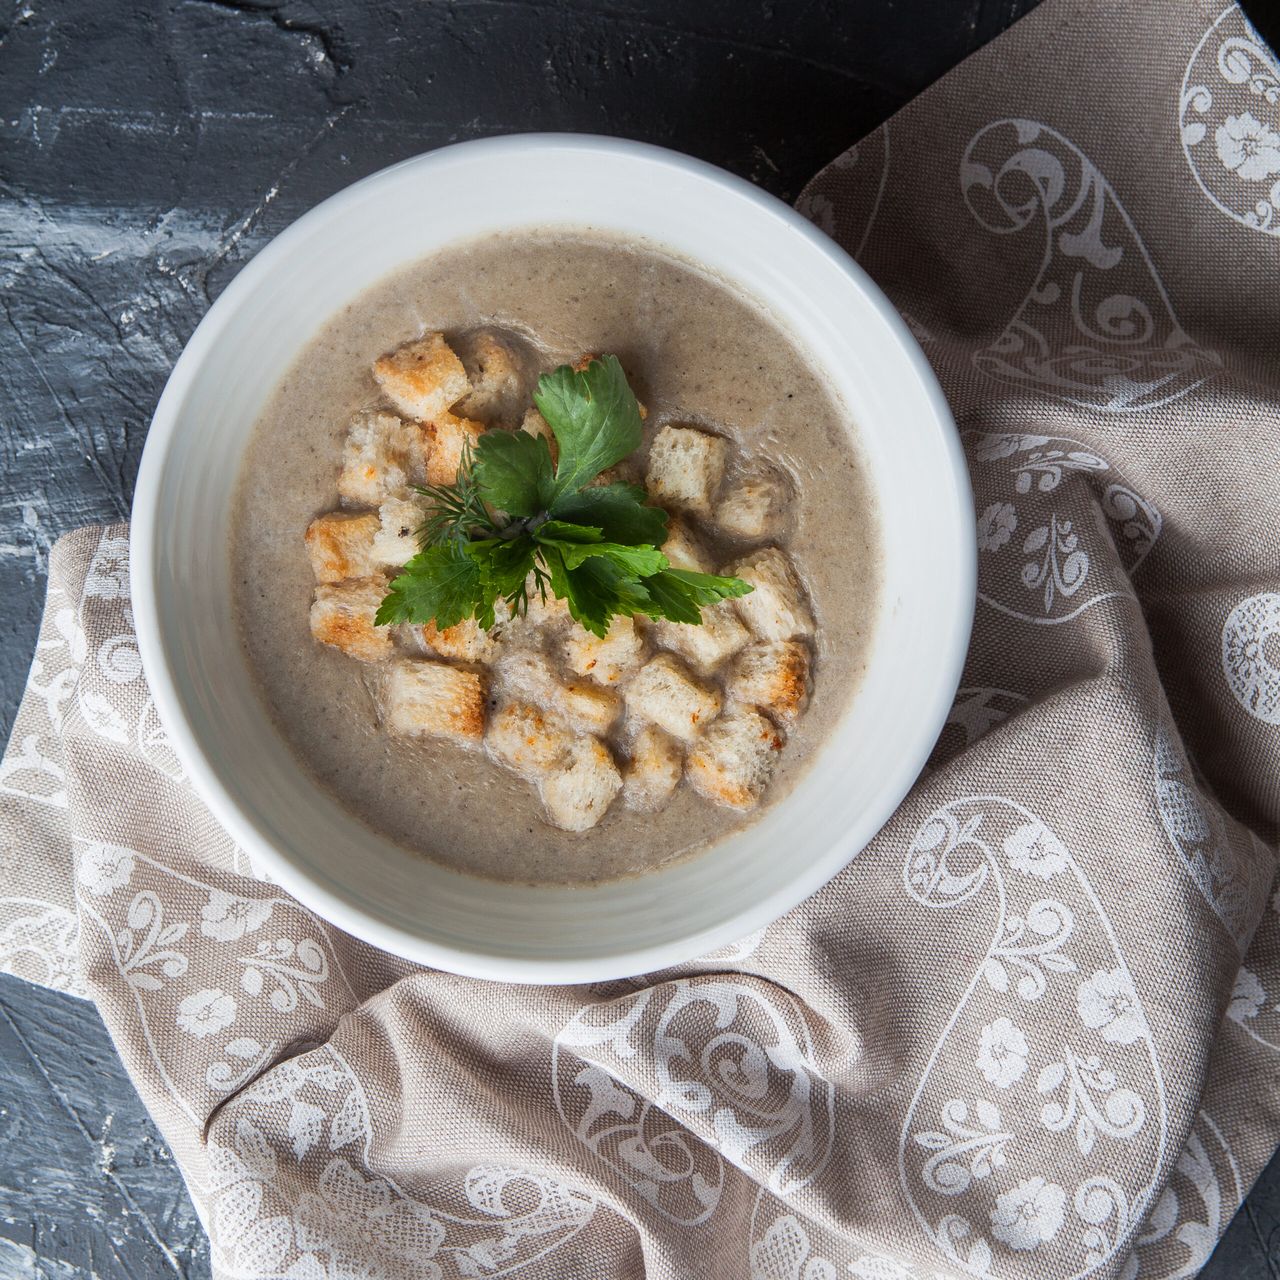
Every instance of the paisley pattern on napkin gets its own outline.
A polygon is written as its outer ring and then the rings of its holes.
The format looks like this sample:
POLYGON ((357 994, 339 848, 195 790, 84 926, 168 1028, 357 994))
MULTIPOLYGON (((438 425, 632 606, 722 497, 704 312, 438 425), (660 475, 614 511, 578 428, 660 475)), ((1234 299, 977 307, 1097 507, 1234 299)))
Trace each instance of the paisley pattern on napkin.
POLYGON ((980 571, 977 623, 961 690, 929 766, 897 814, 851 867, 790 915, 735 945, 676 969, 588 988, 510 988, 419 969, 346 937, 260 878, 190 790, 146 688, 129 612, 127 528, 80 530, 58 543, 28 689, 0 770, 0 968, 95 1001, 178 1159, 210 1235, 215 1274, 252 1280, 659 1277, 665 1280, 1175 1279, 1196 1274, 1280 1137, 1280 500, 1280 379, 1273 344, 1280 321, 1280 78, 1275 57, 1234 5, 1050 0, 813 179, 797 206, 856 255, 908 319, 954 407, 973 477, 980 571))

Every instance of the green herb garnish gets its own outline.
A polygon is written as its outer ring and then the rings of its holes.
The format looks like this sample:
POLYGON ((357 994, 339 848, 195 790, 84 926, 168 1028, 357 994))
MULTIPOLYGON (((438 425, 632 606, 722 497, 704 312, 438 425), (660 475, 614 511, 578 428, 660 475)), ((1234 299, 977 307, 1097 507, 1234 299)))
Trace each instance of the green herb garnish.
POLYGON ((455 485, 420 489, 434 505, 417 534, 421 549, 394 580, 375 617, 378 625, 433 622, 441 630, 473 617, 484 630, 494 626, 496 603, 501 599, 519 616, 527 610, 530 589, 564 599, 574 620, 601 638, 614 617, 640 615, 698 625, 704 606, 749 593, 753 587, 740 579, 673 569, 659 549, 666 537, 667 515, 662 509, 645 505, 646 491, 641 486, 619 483, 591 487, 592 480, 639 448, 643 436, 639 407, 616 356, 607 356, 578 371, 565 365, 540 378, 534 400, 558 442, 558 463, 553 465, 548 440, 519 431, 490 430, 464 454, 455 485))

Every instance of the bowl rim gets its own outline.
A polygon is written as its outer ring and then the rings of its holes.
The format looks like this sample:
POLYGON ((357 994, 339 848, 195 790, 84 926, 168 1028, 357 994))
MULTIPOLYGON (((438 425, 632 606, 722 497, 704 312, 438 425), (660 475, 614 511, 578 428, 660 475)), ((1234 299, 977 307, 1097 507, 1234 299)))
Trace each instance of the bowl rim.
POLYGON ((851 281, 900 348, 933 415, 932 428, 946 459, 961 508, 972 508, 972 489, 959 432, 938 380, 918 342, 888 298, 850 254, 787 203, 722 168, 668 148, 604 135, 534 132, 502 135, 452 144, 413 156, 370 174, 321 201, 273 237, 237 274, 199 322, 175 363, 154 411, 143 451, 131 510, 130 591, 140 655, 157 714, 187 778, 216 821, 281 888, 333 925, 374 946, 422 964, 473 977, 519 983, 575 983, 607 980, 663 969, 734 942, 768 925, 817 892, 850 863, 892 816, 916 782, 950 710, 967 655, 976 606, 977 536, 957 547, 957 609, 939 625, 937 677, 933 697, 920 714, 919 757, 900 767, 879 791, 866 841, 838 840, 770 896, 709 929, 684 935, 681 940, 617 951, 609 959, 561 960, 523 958, 441 943, 371 913, 320 883, 269 838, 233 797, 188 722, 165 645, 156 592, 158 514, 167 458, 183 422, 179 411, 206 356, 236 319, 240 306, 317 227, 408 169, 432 165, 464 151, 500 164, 504 156, 538 149, 600 153, 666 167, 708 181, 778 220, 788 233, 799 236, 851 281))

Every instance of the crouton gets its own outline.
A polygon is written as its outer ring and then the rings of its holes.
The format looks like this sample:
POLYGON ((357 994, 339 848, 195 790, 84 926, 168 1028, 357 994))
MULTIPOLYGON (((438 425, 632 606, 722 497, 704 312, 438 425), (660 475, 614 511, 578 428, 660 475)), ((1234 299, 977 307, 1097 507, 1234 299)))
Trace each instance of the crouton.
POLYGON ((578 832, 592 828, 601 820, 622 787, 622 779, 609 751, 598 738, 587 736, 576 739, 570 751, 567 767, 553 771, 539 781, 539 791, 547 818, 554 825, 564 830, 578 832))
POLYGON ((661 549, 673 568, 696 572, 711 572, 712 562, 705 548, 693 532, 688 521, 679 515, 669 517, 666 539, 661 549))
POLYGON ((453 739, 468 743, 478 742, 484 733, 486 708, 486 681, 479 674, 425 659, 410 659, 397 662, 390 669, 384 692, 384 713, 386 726, 394 733, 406 736, 427 736, 453 739))
POLYGON ((654 725, 643 729, 632 744, 629 762, 624 770, 624 803, 631 809, 643 812, 651 812, 661 809, 669 800, 681 778, 683 770, 683 753, 679 743, 654 725))
POLYGON ((430 333, 378 359, 373 366, 374 376, 383 393, 398 411, 407 417, 426 422, 448 410, 470 392, 471 386, 462 362, 440 333, 430 333))
POLYGON ((786 505, 789 491, 782 479, 771 471, 759 470, 753 473, 739 477, 726 494, 716 505, 715 518, 720 527, 734 536, 746 539, 761 539, 771 535, 775 530, 786 505))
POLYGON ((784 725, 793 725, 807 701, 810 660, 808 648, 798 640, 753 644, 740 653, 734 663, 726 688, 727 695, 742 703, 759 708, 784 725))
POLYGON ((547 439, 553 465, 558 461, 558 443, 550 425, 539 411, 532 407, 527 409, 523 417, 521 429, 528 434, 547 439))
POLYGON ((337 585, 323 584, 317 587, 310 613, 310 627, 313 637, 322 643, 339 649, 350 656, 364 662, 375 662, 391 657, 395 649, 389 628, 375 626, 374 619, 379 606, 386 593, 386 583, 381 577, 345 581, 337 585))
POLYGON ((618 616, 611 621, 603 640, 580 626, 573 627, 563 640, 563 652, 566 665, 572 671, 605 686, 614 686, 639 665, 643 648, 643 642, 633 618, 618 616))
POLYGON ((422 480, 426 474, 426 441, 420 428, 391 414, 383 413, 360 413, 351 421, 344 444, 338 487, 339 495, 347 501, 373 506, 380 504, 386 497, 400 494, 408 484, 422 480))
POLYGON ((445 412, 436 415, 425 427, 428 446, 426 469, 427 484, 445 486, 456 483, 459 466, 468 447, 473 446, 485 429, 482 423, 445 412))
POLYGON ((695 680, 679 660, 668 654, 659 654, 647 663, 632 680, 626 691, 626 703, 629 711, 641 720, 654 723, 682 741, 689 741, 720 712, 721 700, 719 693, 695 680))
POLYGON ((650 451, 646 484, 650 495, 655 501, 704 515, 710 513, 712 497, 722 478, 729 447, 727 440, 697 429, 667 425, 658 432, 650 451))
POLYGON ((380 504, 377 516, 378 530, 373 540, 372 555, 374 563, 383 567, 400 568, 420 550, 416 533, 426 514, 425 500, 412 497, 389 497, 380 504))
POLYGON ((709 674, 725 660, 743 648, 751 640, 751 635, 739 618, 730 601, 721 601, 702 609, 702 624, 684 624, 662 619, 655 624, 654 633, 659 645, 678 653, 703 674, 709 674))
POLYGON ((737 610, 751 631, 761 640, 776 641, 812 635, 814 628, 813 618, 802 588, 787 557, 774 546, 752 553, 728 572, 753 585, 753 591, 735 600, 737 610))
POLYGON ((417 629, 422 643, 442 657, 469 663, 491 663, 498 653, 498 628, 488 631, 484 630, 474 618, 468 618, 450 627, 442 629, 437 628, 434 622, 428 622, 417 629))
POLYGON ((528 702, 512 701, 501 706, 491 717, 485 735, 485 746, 491 757, 524 778, 534 780, 544 777, 554 770, 566 766, 576 735, 566 724, 528 702))
POLYGON ((697 792, 710 802, 737 809, 749 809, 757 803, 770 778, 783 744, 781 733, 757 711, 747 708, 736 708, 711 724, 692 749, 686 762, 686 775, 697 792))
POLYGON ((499 668, 500 677, 506 688, 531 700, 567 722, 572 728, 591 733, 598 733, 606 731, 618 716, 621 704, 615 693, 584 682, 562 682, 543 655, 529 651, 515 652, 502 661, 499 668))
POLYGON ((522 363, 513 345, 486 329, 474 335, 463 347, 462 355, 472 389, 457 407, 460 415, 482 419, 487 422, 514 422, 519 412, 520 403, 525 397, 522 363))
POLYGON ((332 512, 313 520, 305 532, 305 541, 316 581, 330 585, 347 579, 368 577, 374 572, 378 562, 374 552, 374 545, 379 526, 378 516, 372 513, 355 514, 332 512))

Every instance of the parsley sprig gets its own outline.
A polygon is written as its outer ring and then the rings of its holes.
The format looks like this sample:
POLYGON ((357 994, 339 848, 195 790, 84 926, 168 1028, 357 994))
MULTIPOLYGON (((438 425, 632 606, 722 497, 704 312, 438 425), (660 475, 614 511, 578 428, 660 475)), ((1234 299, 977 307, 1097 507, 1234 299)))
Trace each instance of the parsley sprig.
POLYGON ((659 549, 666 538, 667 515, 662 509, 646 505, 643 487, 622 483, 591 485, 599 475, 634 452, 643 440, 639 406, 616 356, 607 356, 578 371, 565 365, 541 377, 533 399, 557 439, 558 462, 553 463, 548 440, 522 431, 488 430, 463 456, 455 485, 420 489, 433 505, 417 533, 421 549, 393 580, 375 618, 378 625, 433 622, 441 630, 473 617, 486 630, 494 625, 497 602, 502 599, 516 615, 527 611, 531 589, 545 599, 548 591, 567 602, 571 616, 586 629, 603 638, 613 617, 641 615, 698 625, 703 607, 753 590, 740 579, 674 569, 659 549))

